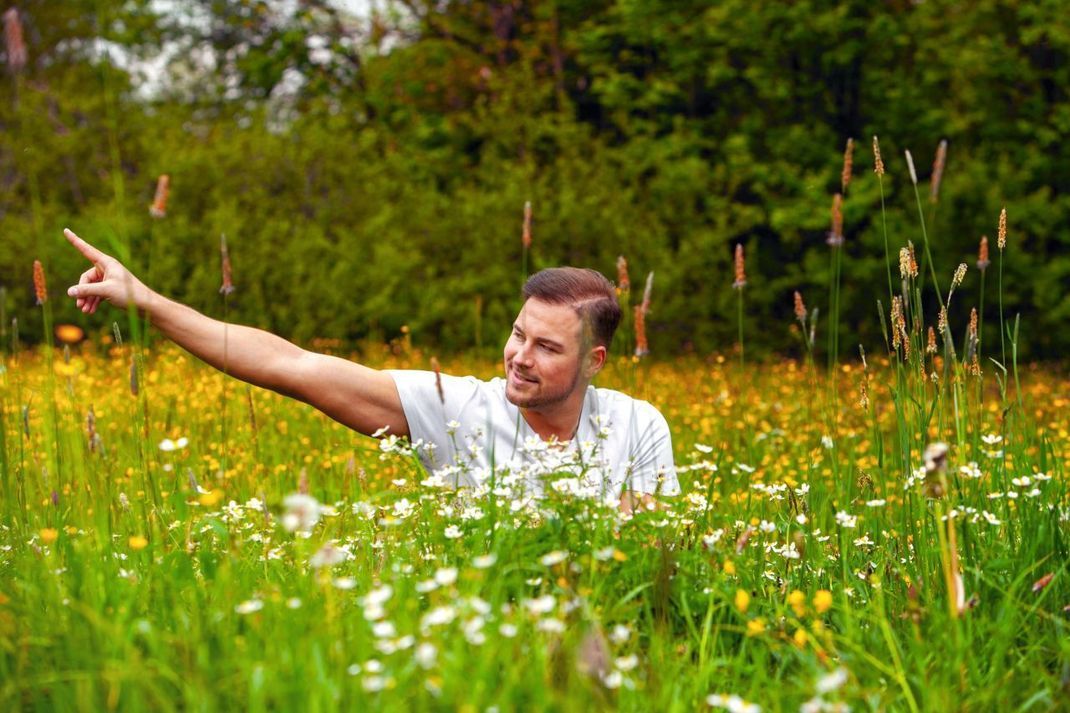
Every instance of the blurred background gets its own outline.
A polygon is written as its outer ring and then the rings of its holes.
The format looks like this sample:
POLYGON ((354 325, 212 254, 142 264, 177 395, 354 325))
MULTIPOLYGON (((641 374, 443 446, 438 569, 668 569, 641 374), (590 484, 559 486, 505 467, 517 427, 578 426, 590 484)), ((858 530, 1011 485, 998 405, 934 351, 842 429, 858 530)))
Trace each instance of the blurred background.
POLYGON ((980 304, 979 240, 989 236, 983 340, 998 340, 996 225, 1003 205, 1009 217, 1002 281, 1005 314, 1021 313, 1025 356, 1056 359, 1069 346, 1070 208, 1070 29, 1063 0, 700 2, 685 0, 513 0, 506 2, 310 0, 33 0, 3 4, 4 33, 0 57, 0 300, 5 344, 17 317, 23 343, 41 339, 41 310, 34 307, 33 259, 44 263, 55 320, 107 333, 115 311, 84 318, 63 295, 85 266, 60 236, 64 226, 123 258, 153 287, 208 313, 267 328, 304 343, 321 338, 345 345, 396 338, 406 326, 412 342, 442 350, 499 349, 516 311, 523 268, 521 229, 525 200, 534 207, 528 270, 565 263, 593 267, 615 280, 617 256, 627 257, 634 287, 656 273, 647 327, 653 354, 729 352, 736 340, 735 245, 746 249, 747 354, 801 353, 793 312, 793 290, 819 311, 817 345, 823 346, 829 304, 831 204, 841 177, 846 140, 855 139, 852 178, 844 196, 840 353, 883 345, 876 300, 888 303, 881 188, 874 171, 872 136, 880 136, 892 271, 898 289, 897 250, 911 239, 920 249, 923 233, 903 150, 912 151, 936 271, 945 290, 959 262, 970 269, 950 309, 952 329, 963 335, 970 309, 980 304), (236 290, 224 301, 220 291, 220 236, 226 235, 236 290), (942 180, 932 181, 937 146, 948 141, 942 180))

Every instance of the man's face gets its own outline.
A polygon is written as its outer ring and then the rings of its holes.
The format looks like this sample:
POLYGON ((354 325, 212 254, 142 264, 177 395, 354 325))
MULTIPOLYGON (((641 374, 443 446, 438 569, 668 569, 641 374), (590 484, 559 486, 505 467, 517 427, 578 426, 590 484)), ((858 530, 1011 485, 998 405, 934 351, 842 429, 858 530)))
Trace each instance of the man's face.
POLYGON ((516 320, 511 334, 504 348, 504 359, 506 382, 506 397, 512 403, 523 408, 538 409, 556 405, 564 401, 575 392, 580 383, 582 368, 582 322, 576 311, 570 305, 553 305, 533 298, 526 301, 516 320))

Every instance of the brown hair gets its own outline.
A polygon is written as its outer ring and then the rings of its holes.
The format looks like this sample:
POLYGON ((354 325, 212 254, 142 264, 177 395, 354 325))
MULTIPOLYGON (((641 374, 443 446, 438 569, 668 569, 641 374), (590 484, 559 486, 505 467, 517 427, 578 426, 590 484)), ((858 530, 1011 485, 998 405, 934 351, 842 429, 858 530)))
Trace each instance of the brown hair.
POLYGON ((522 291, 525 300, 534 298, 549 304, 573 306, 595 343, 608 348, 621 319, 621 310, 613 284, 602 274, 592 269, 571 267, 560 267, 541 270, 526 281, 522 291))

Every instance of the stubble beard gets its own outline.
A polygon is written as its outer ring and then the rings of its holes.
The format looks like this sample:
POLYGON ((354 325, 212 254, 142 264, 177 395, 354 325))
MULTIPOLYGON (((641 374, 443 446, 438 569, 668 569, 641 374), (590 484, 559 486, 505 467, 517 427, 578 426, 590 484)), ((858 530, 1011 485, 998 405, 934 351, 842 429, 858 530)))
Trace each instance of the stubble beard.
MULTIPOLYGON (((519 408, 532 409, 538 409, 556 405, 565 401, 574 391, 580 379, 580 371, 579 366, 575 369, 572 380, 568 387, 556 392, 538 392, 529 396, 518 394, 512 391, 508 381, 508 365, 506 377, 507 377, 505 394, 508 401, 519 408)), ((542 386, 542 381, 535 386, 542 386)))

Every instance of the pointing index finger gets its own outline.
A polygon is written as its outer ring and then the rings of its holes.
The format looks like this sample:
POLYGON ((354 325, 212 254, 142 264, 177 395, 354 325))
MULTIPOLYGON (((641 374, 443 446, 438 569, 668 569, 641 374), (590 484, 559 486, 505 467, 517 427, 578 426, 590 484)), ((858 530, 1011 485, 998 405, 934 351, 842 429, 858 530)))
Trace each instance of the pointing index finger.
POLYGON ((103 260, 105 254, 82 239, 69 229, 64 229, 64 235, 68 240, 82 255, 95 264, 103 260))

